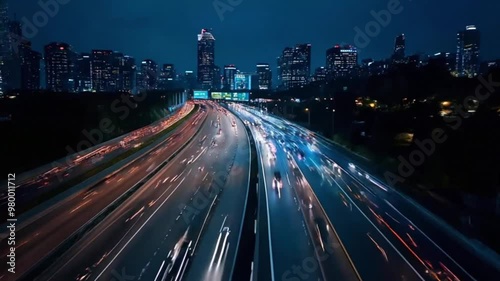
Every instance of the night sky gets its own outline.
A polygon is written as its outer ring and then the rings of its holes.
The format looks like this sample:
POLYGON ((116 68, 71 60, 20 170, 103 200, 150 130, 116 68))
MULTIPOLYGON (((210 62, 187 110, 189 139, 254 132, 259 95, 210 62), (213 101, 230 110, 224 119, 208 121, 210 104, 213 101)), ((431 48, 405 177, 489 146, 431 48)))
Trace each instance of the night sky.
MULTIPOLYGON (((367 23, 374 19, 370 12, 386 9, 388 3, 395 0, 220 0, 219 3, 235 3, 233 10, 224 12, 221 19, 214 8, 214 0, 51 0, 69 3, 60 6, 59 12, 49 19, 47 25, 40 27, 38 32, 31 39, 36 50, 41 51, 45 44, 52 41, 61 41, 71 44, 77 52, 88 52, 92 49, 112 49, 135 57, 139 61, 148 57, 160 63, 174 63, 178 71, 196 70, 196 40, 201 28, 212 28, 216 41, 216 65, 235 64, 243 71, 254 71, 256 62, 269 62, 275 72, 277 57, 284 47, 304 42, 312 44, 312 68, 324 65, 326 49, 337 43, 354 43, 355 26, 364 30, 367 23)), ((481 32, 481 56, 482 60, 500 58, 500 20, 498 16, 500 1, 496 0, 400 0, 401 12, 393 15, 388 25, 381 28, 380 33, 372 38, 367 46, 361 49, 360 58, 370 58, 379 59, 388 57, 392 51, 394 38, 398 33, 405 33, 407 40, 407 54, 418 52, 432 54, 441 51, 454 52, 456 47, 456 33, 470 24, 475 24, 481 32)), ((37 0, 10 0, 10 16, 16 14, 19 21, 25 17, 31 22, 35 13, 42 10, 37 0)))

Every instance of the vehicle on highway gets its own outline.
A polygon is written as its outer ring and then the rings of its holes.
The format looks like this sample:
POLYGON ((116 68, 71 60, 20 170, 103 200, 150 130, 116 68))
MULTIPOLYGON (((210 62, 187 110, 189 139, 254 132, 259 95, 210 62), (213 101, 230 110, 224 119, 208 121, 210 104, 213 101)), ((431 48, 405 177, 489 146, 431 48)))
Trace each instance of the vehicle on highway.
POLYGON ((297 152, 299 160, 301 160, 305 158, 305 156, 304 152, 300 149, 298 149, 297 152))
POLYGON ((174 247, 174 249, 169 252, 165 261, 166 266, 163 271, 163 265, 154 281, 176 281, 181 280, 186 268, 189 259, 191 255, 192 247, 191 249, 192 241, 183 239, 180 244, 178 242, 174 247))
POLYGON ((275 171, 274 173, 273 184, 273 189, 282 188, 282 182, 281 175, 279 171, 275 171))

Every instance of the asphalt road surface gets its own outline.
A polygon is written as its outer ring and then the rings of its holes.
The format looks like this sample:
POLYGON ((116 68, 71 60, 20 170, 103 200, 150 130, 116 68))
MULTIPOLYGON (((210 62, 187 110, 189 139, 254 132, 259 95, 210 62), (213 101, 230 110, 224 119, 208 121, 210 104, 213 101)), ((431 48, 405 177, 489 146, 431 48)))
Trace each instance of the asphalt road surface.
MULTIPOLYGON (((135 194, 64 255, 37 280, 108 280, 130 278, 137 280, 154 280, 166 274, 169 252, 177 252, 185 240, 196 244, 202 225, 203 219, 209 211, 214 194, 221 197, 220 206, 224 206, 224 193, 229 189, 238 188, 237 192, 246 193, 248 177, 248 157, 238 156, 237 147, 244 149, 246 137, 241 131, 235 139, 231 117, 219 112, 209 114, 203 128, 195 138, 199 140, 191 143, 171 162, 164 167, 135 194), (228 174, 233 169, 242 171, 228 174)), ((227 220, 228 226, 242 219, 235 216, 227 220)), ((238 230, 236 226, 231 231, 230 236, 238 236, 238 230)), ((236 245, 229 245, 225 251, 227 257, 229 252, 236 245)), ((227 258, 224 268, 232 266, 227 258)), ((203 252, 202 239, 198 248, 203 252)), ((211 232, 209 228, 205 237, 210 237, 211 232)), ((214 223, 218 225, 217 217, 213 217, 214 223)))
MULTIPOLYGON (((201 125, 203 120, 206 116, 206 112, 195 116, 185 126, 181 127, 168 137, 163 144, 140 158, 134 163, 100 184, 90 189, 83 190, 52 207, 42 216, 22 227, 18 225, 16 231, 16 274, 2 273, 0 280, 14 280, 20 276, 32 266, 51 251, 103 209, 147 175, 152 170, 183 145, 196 131, 201 125)), ((6 264, 8 250, 5 238, 1 242, 0 251, 1 255, 0 260, 1 265, 6 264)))

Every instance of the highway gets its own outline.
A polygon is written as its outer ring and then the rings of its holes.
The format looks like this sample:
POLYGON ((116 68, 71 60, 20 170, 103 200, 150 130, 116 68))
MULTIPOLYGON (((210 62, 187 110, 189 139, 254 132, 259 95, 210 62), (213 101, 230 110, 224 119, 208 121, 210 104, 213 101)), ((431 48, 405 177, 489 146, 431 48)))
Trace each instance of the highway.
MULTIPOLYGON (((235 127, 233 127, 233 132, 227 131, 229 137, 233 138, 231 134, 234 136, 236 146, 228 147, 229 152, 233 154, 235 158, 234 163, 238 163, 238 165, 233 165, 224 187, 224 191, 219 195, 207 221, 206 226, 206 230, 199 242, 198 246, 195 250, 192 265, 187 274, 185 280, 199 281, 200 280, 230 280, 230 276, 236 256, 237 245, 246 241, 239 241, 239 237, 249 184, 250 152, 249 142, 246 131, 242 123, 237 118, 231 117, 235 122, 235 127)), ((224 171, 220 171, 221 176, 215 178, 223 178, 227 177, 224 171)), ((223 126, 233 126, 228 124, 223 126)))
POLYGON ((274 132, 274 138, 281 144, 279 148, 294 152, 292 156, 309 182, 333 225, 363 280, 494 280, 498 273, 495 268, 484 263, 447 232, 434 225, 415 207, 379 180, 359 167, 346 152, 335 148, 299 127, 272 116, 262 114, 254 110, 249 110, 255 119, 261 120, 267 134, 274 132))
MULTIPOLYGON (((194 107, 194 103, 188 102, 173 114, 154 123, 121 136, 101 144, 87 148, 96 142, 92 139, 98 139, 101 132, 95 130, 88 133, 88 139, 82 139, 75 148, 68 147, 68 153, 73 150, 75 153, 31 171, 16 175, 19 185, 16 189, 16 204, 20 210, 29 204, 45 193, 62 185, 74 179, 95 167, 108 161, 118 156, 128 150, 141 144, 149 138, 167 128, 188 114, 194 107)), ((0 199, 0 206, 7 204, 5 190, 1 190, 0 199)), ((5 220, 7 214, 1 214, 0 219, 5 220)))
MULTIPOLYGON (((53 206, 36 219, 24 225, 18 224, 16 231, 16 274, 0 275, 0 280, 13 280, 22 274, 61 243, 102 210, 143 178, 157 166, 178 149, 192 136, 201 125, 203 120, 207 116, 206 112, 200 111, 184 124, 167 137, 157 148, 139 158, 133 163, 101 183, 89 189, 85 189, 62 201, 53 206)), ((1 255, 0 262, 5 265, 7 258, 7 243, 2 239, 0 251, 1 255)))
MULTIPOLYGON (((266 203, 261 205, 265 206, 269 218, 268 229, 271 273, 273 280, 359 280, 356 270, 351 263, 338 238, 326 215, 321 208, 308 183, 298 169, 294 160, 286 155, 284 151, 277 149, 277 142, 266 135, 260 126, 250 126, 253 135, 256 142, 262 176, 259 183, 266 192, 266 203)), ((239 111, 240 116, 249 124, 256 120, 243 111, 239 111)), ((257 280, 263 279, 256 274, 257 280)), ((267 249, 259 249, 261 253, 267 249)))
POLYGON ((206 256, 212 255, 211 246, 215 245, 214 237, 218 235, 222 221, 229 229, 230 233, 224 250, 219 250, 219 255, 217 276, 224 276, 232 266, 243 209, 243 203, 248 186, 248 156, 248 142, 244 130, 238 128, 237 135, 232 124, 232 117, 223 113, 209 111, 205 124, 194 140, 124 203, 65 254, 36 280, 114 280, 130 280, 131 276, 136 280, 158 280, 186 274, 186 270, 196 269, 198 252, 202 259, 199 272, 193 270, 194 274, 203 274, 203 269, 210 268, 211 264, 203 264, 206 256), (199 235, 205 221, 204 235, 199 235), (205 219, 210 210, 211 215, 206 223, 205 219), (217 204, 212 207, 213 203, 218 200, 217 204), (194 262, 191 267, 192 257, 194 262))

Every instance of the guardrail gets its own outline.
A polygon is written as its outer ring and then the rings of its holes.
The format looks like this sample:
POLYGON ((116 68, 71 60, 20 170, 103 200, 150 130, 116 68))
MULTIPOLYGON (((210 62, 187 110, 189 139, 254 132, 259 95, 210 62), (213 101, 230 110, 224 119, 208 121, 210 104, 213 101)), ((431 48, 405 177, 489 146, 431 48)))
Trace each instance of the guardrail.
POLYGON ((163 162, 147 175, 101 211, 67 238, 36 264, 33 266, 18 279, 20 281, 30 281, 34 280, 59 258, 62 254, 68 250, 86 234, 94 228, 108 216, 150 179, 171 161, 188 145, 189 145, 202 129, 206 120, 206 116, 201 125, 193 136, 170 156, 163 162))

